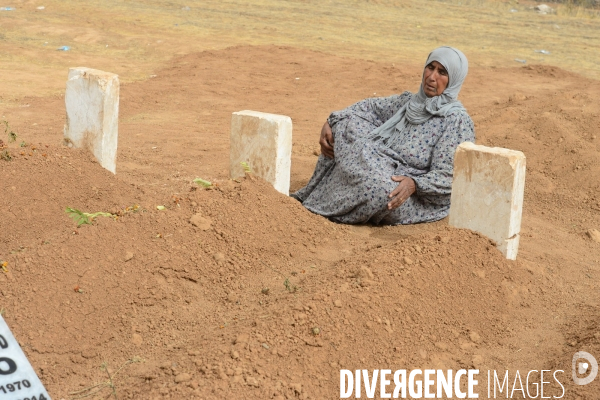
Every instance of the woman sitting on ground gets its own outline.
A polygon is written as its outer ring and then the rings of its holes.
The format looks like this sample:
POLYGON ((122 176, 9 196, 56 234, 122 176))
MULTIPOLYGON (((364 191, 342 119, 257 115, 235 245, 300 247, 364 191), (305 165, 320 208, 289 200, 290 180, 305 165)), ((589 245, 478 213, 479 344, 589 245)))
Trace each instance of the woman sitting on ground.
POLYGON ((468 71, 468 62, 463 53, 451 47, 440 47, 432 52, 427 59, 419 92, 415 94, 409 92, 384 98, 372 98, 361 101, 343 110, 332 113, 322 129, 320 143, 322 152, 308 185, 292 195, 309 210, 337 222, 351 224, 367 223, 392 225, 436 221, 447 216, 450 205, 454 153, 459 143, 475 140, 473 122, 457 97, 468 71))

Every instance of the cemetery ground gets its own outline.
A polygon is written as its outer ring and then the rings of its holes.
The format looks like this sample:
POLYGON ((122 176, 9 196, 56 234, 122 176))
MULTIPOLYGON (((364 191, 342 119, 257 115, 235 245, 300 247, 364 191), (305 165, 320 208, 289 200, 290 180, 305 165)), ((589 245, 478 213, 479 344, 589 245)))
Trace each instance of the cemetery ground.
MULTIPOLYGON (((522 150, 527 156, 528 168, 521 247, 517 261, 506 261, 486 238, 439 223, 381 228, 341 226, 308 212, 258 179, 227 180, 230 111, 249 108, 290 115, 294 122, 292 190, 304 185, 316 161, 318 128, 330 109, 337 109, 375 90, 384 96, 414 86, 420 71, 291 48, 244 46, 177 57, 151 80, 122 85, 119 153, 116 176, 101 168, 87 153, 61 146, 64 105, 62 96, 22 99, 29 106, 4 110, 20 137, 9 148, 13 160, 1 162, 2 258, 8 262, 8 273, 0 274, 4 315, 50 392, 58 399, 107 379, 102 363, 114 372, 128 360, 145 360, 127 365, 114 380, 120 397, 151 398, 170 393, 171 398, 223 398, 227 396, 334 398, 339 392, 339 368, 414 368, 431 366, 526 370, 568 364, 575 350, 599 351, 597 300, 600 248, 585 232, 600 225, 598 142, 600 86, 597 82, 553 67, 531 66, 503 69, 473 69, 462 97, 476 123, 479 143, 522 150), (65 207, 114 213, 118 218, 101 217, 79 228, 64 212, 65 207), (191 182, 197 176, 217 184, 208 191, 191 182), (189 220, 198 213, 203 219, 193 225, 189 220), (519 87, 494 83, 520 81, 519 87)), ((586 388, 567 387, 570 392, 586 394, 586 388)))
MULTIPOLYGON (((0 272, 0 306, 4 317, 53 398, 73 399, 100 390, 90 398, 106 398, 114 391, 119 399, 339 398, 339 369, 480 368, 480 388, 486 388, 485 371, 563 369, 566 398, 596 399, 600 381, 581 387, 572 385, 570 364, 574 351, 583 350, 600 357, 599 309, 600 245, 587 233, 600 227, 600 81, 550 65, 489 66, 475 62, 460 97, 475 122, 478 143, 523 151, 528 159, 520 250, 516 261, 505 260, 489 240, 477 234, 448 227, 447 222, 395 227, 342 226, 323 219, 251 175, 237 181, 228 180, 230 113, 246 109, 289 115, 293 120, 292 191, 306 183, 317 160, 319 129, 329 113, 363 98, 417 89, 421 71, 420 59, 402 64, 289 46, 243 45, 153 59, 152 77, 121 83, 117 175, 102 169, 88 153, 63 146, 64 97, 57 91, 59 78, 51 77, 44 95, 34 95, 41 68, 30 66, 5 86, 16 90, 0 106, 2 115, 18 135, 14 144, 2 135, 12 159, 0 161, 0 260, 7 262, 6 272, 0 272), (78 227, 65 212, 66 206, 92 213, 101 211, 114 214, 78 227), (192 182, 197 176, 215 183, 208 190, 192 182)), ((89 60, 76 54, 68 66, 89 60)), ((561 395, 556 385, 547 394, 561 395)))

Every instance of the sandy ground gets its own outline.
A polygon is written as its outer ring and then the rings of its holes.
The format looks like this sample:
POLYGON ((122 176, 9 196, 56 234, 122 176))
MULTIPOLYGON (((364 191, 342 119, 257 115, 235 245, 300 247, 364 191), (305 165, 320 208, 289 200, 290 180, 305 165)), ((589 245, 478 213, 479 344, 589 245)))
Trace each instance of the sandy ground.
MULTIPOLYGON (((427 41, 410 48, 410 61, 364 56, 365 47, 380 55, 386 41, 340 50, 299 45, 301 34, 270 33, 280 44, 196 51, 195 30, 157 56, 135 48, 142 25, 148 38, 168 34, 156 27, 161 3, 102 4, 140 13, 119 13, 139 22, 125 35, 122 20, 98 12, 89 17, 94 28, 132 41, 124 51, 103 55, 87 44, 85 53, 35 52, 27 43, 20 49, 13 38, 40 17, 59 31, 68 21, 51 7, 69 3, 53 3, 28 18, 10 16, 13 28, 4 30, 2 72, 27 57, 27 67, 3 83, 1 114, 20 137, 8 146, 13 160, 0 162, 0 260, 8 261, 8 273, 0 273, 0 309, 53 398, 75 398, 94 392, 86 389, 116 373, 114 385, 117 398, 257 398, 339 398, 339 369, 479 368, 497 370, 564 369, 565 398, 597 399, 599 380, 581 388, 572 384, 570 363, 574 351, 583 350, 600 355, 597 308, 600 268, 600 245, 586 235, 588 229, 600 229, 600 85, 588 58, 579 58, 583 70, 559 68, 542 59, 537 65, 486 64, 486 53, 476 53, 461 98, 475 122, 478 143, 521 150, 527 155, 527 178, 521 246, 517 262, 505 261, 488 240, 471 232, 449 228, 446 221, 416 226, 378 228, 339 226, 306 211, 300 205, 252 177, 236 183, 227 179, 230 113, 249 108, 293 117, 292 189, 305 185, 315 164, 319 128, 329 113, 363 98, 417 90, 427 41), (116 177, 102 169, 84 152, 63 147, 64 100, 58 88, 64 84, 64 66, 78 63, 122 73, 119 151, 116 177), (63 211, 68 206, 89 212, 110 211, 120 218, 99 218, 93 225, 78 227, 63 211), (198 176, 218 184, 207 191, 190 182, 198 176), (193 214, 203 218, 202 225, 189 222, 193 214)), ((211 39, 216 48, 235 41, 235 29, 220 32, 220 24, 250 18, 240 8, 235 16, 224 16, 208 6, 201 12, 216 14, 205 25, 216 24, 211 39)), ((466 7, 446 3, 447 8, 494 16, 511 4, 475 2, 466 7)), ((573 35, 598 35, 593 19, 558 14, 541 18, 569 20, 578 30, 573 35)), ((420 6, 415 2, 360 4, 360 8, 409 11, 420 6)), ((272 15, 290 15, 289 6, 315 11, 313 2, 283 3, 263 23, 280 23, 272 15)), ((348 15, 347 7, 326 2, 333 15, 348 15)), ((162 18, 169 25, 173 14, 186 12, 176 3, 162 18)), ((92 398, 110 398, 112 389, 104 385, 92 398)), ((24 1, 18 9, 35 9, 39 4, 24 1)), ((560 387, 553 385, 548 392, 560 396, 560 387)), ((356 40, 361 31, 348 33, 348 40, 356 40)), ((261 2, 261 13, 273 6, 261 2)))
POLYGON ((105 1, 47 0, 13 0, 9 5, 16 8, 12 11, 0 11, 0 80, 2 87, 0 102, 12 104, 24 96, 55 94, 63 91, 68 67, 86 65, 120 74, 122 83, 146 79, 175 56, 206 50, 222 49, 234 45, 284 45, 353 58, 419 65, 424 54, 441 45, 454 45, 469 54, 471 65, 505 67, 517 65, 516 59, 538 64, 558 66, 596 79, 600 78, 600 28, 598 12, 555 4, 556 14, 538 15, 532 9, 536 1, 475 0, 344 0, 307 0, 297 1, 263 0, 244 1, 197 0, 105 1), (63 46, 71 47, 69 52, 56 51, 63 46), (537 52, 545 49, 549 54, 537 52))

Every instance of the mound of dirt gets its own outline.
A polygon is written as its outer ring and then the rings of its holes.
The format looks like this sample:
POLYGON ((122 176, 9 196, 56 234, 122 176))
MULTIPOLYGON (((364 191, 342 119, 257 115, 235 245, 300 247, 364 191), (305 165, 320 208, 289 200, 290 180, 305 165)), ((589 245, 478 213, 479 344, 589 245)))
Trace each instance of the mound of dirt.
POLYGON ((584 80, 576 75, 553 67, 532 66, 523 68, 519 71, 528 79, 539 75, 567 83, 581 81, 580 85, 558 90, 550 86, 540 94, 524 91, 514 92, 503 101, 498 101, 493 108, 477 118, 478 125, 485 128, 481 141, 485 145, 511 148, 523 151, 527 158, 526 213, 536 214, 542 212, 547 213, 547 218, 556 223, 577 225, 581 237, 590 226, 590 222, 597 220, 600 209, 600 181, 593 178, 600 176, 600 160, 598 156, 600 149, 600 83, 584 80))
POLYGON ((161 199, 162 212, 145 192, 114 177, 80 151, 43 146, 45 153, 1 163, 2 191, 15 194, 2 197, 0 208, 10 211, 10 220, 2 220, 0 240, 13 250, 4 257, 10 273, 2 275, 5 317, 52 394, 61 397, 103 379, 102 362, 115 372, 126 360, 144 361, 126 366, 117 378, 120 393, 137 398, 168 393, 177 398, 246 394, 256 398, 295 394, 328 399, 336 393, 335 378, 338 369, 378 364, 416 366, 426 363, 447 368, 473 365, 473 351, 510 334, 512 323, 507 317, 516 300, 511 291, 515 282, 529 279, 509 264, 488 240, 470 232, 441 228, 437 234, 424 234, 389 240, 366 240, 348 227, 336 225, 305 210, 298 202, 280 194, 262 180, 224 181, 207 190, 190 184, 187 195, 161 199), (98 217, 92 225, 77 227, 63 210, 66 205, 86 211, 107 211, 121 214, 117 219, 98 217), (127 206, 140 205, 135 211, 124 211, 127 206))

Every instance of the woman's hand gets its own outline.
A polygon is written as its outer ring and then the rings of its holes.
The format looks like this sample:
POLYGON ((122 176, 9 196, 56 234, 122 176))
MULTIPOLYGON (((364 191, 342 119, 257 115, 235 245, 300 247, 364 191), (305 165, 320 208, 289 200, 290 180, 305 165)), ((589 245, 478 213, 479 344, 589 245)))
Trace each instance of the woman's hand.
POLYGON ((413 179, 409 177, 405 176, 392 176, 392 180, 400 183, 397 187, 388 197, 393 199, 388 203, 388 209, 392 210, 398 207, 404 203, 416 190, 416 185, 413 179))
POLYGON ((329 158, 334 158, 334 151, 333 147, 334 141, 332 131, 330 126, 327 122, 323 125, 319 142, 321 147, 321 151, 323 155, 329 158))

